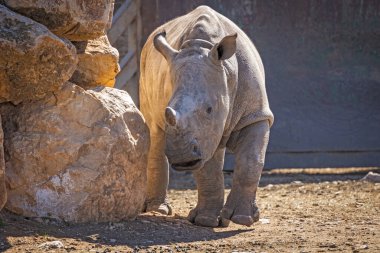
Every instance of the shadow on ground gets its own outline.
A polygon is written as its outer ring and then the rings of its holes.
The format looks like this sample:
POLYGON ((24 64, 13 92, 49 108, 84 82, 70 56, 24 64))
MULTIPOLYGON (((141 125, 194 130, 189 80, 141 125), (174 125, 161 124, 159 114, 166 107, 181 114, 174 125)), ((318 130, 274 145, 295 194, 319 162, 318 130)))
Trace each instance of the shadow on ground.
MULTIPOLYGON (((111 247, 124 246, 137 249, 143 249, 150 246, 165 245, 176 243, 184 243, 222 239, 231 237, 246 232, 251 232, 255 229, 242 227, 241 229, 225 231, 221 228, 215 229, 196 226, 187 221, 185 217, 177 216, 168 217, 157 214, 143 214, 134 220, 117 223, 81 224, 72 225, 60 223, 53 220, 37 218, 38 219, 20 217, 5 210, 0 212, 0 218, 2 222, 0 229, 0 252, 10 248, 7 238, 12 237, 22 237, 37 238, 35 244, 36 248, 42 242, 50 241, 49 237, 59 240, 62 238, 69 238, 77 241, 86 242, 93 245, 94 248, 107 246, 111 247)), ((66 250, 71 247, 65 247, 66 250)), ((65 245, 69 244, 66 241, 65 245)))

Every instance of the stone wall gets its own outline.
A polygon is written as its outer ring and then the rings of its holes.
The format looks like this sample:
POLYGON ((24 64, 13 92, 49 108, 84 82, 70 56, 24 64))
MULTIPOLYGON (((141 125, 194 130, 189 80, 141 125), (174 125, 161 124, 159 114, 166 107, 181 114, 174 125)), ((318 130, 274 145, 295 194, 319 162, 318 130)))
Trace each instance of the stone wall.
POLYGON ((149 142, 148 129, 143 118, 127 92, 113 88, 115 77, 119 71, 119 55, 117 50, 110 45, 106 34, 111 25, 114 0, 99 0, 87 1, 73 0, 55 1, 41 0, 37 1, 1 0, 0 5, 0 99, 0 112, 2 123, 0 127, 0 210, 4 205, 7 210, 29 217, 49 217, 71 222, 104 221, 116 221, 135 217, 141 210, 145 197, 146 165, 149 142))

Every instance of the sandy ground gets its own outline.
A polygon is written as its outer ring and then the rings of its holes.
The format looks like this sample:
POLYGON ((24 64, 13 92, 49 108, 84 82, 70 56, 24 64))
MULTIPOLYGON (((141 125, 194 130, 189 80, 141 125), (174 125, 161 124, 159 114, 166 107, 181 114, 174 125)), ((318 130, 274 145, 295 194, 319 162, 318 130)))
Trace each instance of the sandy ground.
MULTIPOLYGON (((227 228, 207 228, 194 226, 186 220, 187 213, 196 203, 196 191, 183 188, 194 186, 190 176, 186 175, 171 181, 171 189, 169 193, 175 214, 167 217, 152 213, 140 215, 136 220, 112 223, 71 225, 45 219, 29 219, 17 216, 3 210, 0 214, 0 252, 172 252, 350 252, 380 252, 380 183, 374 183, 359 181, 369 169, 324 170, 275 170, 264 173, 258 193, 258 203, 261 210, 261 220, 250 227, 232 224, 227 228), (59 240, 55 247, 43 244, 59 240)), ((231 182, 231 176, 226 174, 227 189, 231 182)), ((380 173, 379 168, 372 169, 380 173)))

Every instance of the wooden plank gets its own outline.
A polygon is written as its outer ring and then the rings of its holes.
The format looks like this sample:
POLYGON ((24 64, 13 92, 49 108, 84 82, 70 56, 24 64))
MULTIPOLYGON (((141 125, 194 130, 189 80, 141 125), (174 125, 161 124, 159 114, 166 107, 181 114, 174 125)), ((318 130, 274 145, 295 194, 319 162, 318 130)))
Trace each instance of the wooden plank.
POLYGON ((131 51, 135 52, 136 56, 136 67, 136 72, 130 80, 128 80, 127 86, 127 90, 131 96, 134 101, 136 105, 139 105, 139 98, 138 87, 139 83, 138 81, 138 77, 139 55, 137 52, 137 46, 138 48, 137 39, 137 18, 132 22, 131 22, 128 28, 128 49, 131 51))
POLYGON ((135 2, 131 2, 129 6, 123 13, 115 22, 112 26, 108 33, 108 37, 111 44, 115 43, 116 41, 122 34, 129 25, 136 17, 137 7, 135 2))
POLYGON ((133 0, 125 0, 124 2, 113 16, 112 23, 115 24, 118 19, 122 16, 123 16, 125 11, 127 10, 129 6, 132 1, 133 0))
POLYGON ((125 55, 124 55, 122 59, 119 61, 120 69, 124 69, 128 63, 132 58, 135 54, 135 52, 134 51, 130 51, 125 55))
POLYGON ((138 79, 138 72, 136 72, 129 80, 126 84, 125 90, 127 90, 127 91, 133 100, 136 106, 139 107, 139 100, 138 79))
POLYGON ((115 87, 120 89, 127 90, 136 104, 138 106, 138 84, 139 74, 138 70, 140 50, 141 32, 141 17, 140 12, 141 4, 141 0, 128 0, 123 3, 114 16, 113 21, 113 26, 108 35, 111 43, 125 41, 124 45, 128 45, 127 52, 126 54, 120 57, 119 63, 121 71, 116 78, 116 82, 115 87), (123 36, 123 40, 119 40, 120 36, 123 36))
POLYGON ((115 86, 116 88, 123 87, 128 81, 137 71, 137 62, 136 55, 134 55, 130 61, 130 63, 125 66, 117 76, 116 82, 115 86))
POLYGON ((128 28, 127 33, 128 31, 128 51, 136 51, 137 47, 137 22, 135 18, 129 25, 128 28))
POLYGON ((137 56, 138 62, 138 66, 140 63, 140 56, 141 50, 143 45, 141 44, 142 42, 142 25, 141 8, 141 0, 136 0, 137 8, 138 12, 137 10, 136 22, 137 20, 136 27, 137 30, 136 33, 137 52, 138 58, 137 56))
POLYGON ((139 82, 140 70, 139 72, 140 66, 140 57, 142 46, 142 29, 141 4, 141 0, 136 0, 137 7, 136 26, 136 45, 137 65, 137 69, 134 93, 130 93, 136 105, 139 107, 139 82))

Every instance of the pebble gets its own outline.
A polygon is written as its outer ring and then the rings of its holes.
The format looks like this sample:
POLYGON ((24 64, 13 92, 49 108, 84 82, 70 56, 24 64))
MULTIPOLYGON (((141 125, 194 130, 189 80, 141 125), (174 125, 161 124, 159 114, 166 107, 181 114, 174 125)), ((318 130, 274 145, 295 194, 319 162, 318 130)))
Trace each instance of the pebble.
POLYGON ((112 243, 114 243, 118 240, 114 239, 110 239, 111 244, 112 243))
POLYGON ((331 242, 325 242, 327 243, 322 243, 318 246, 320 247, 333 248, 337 248, 337 245, 335 243, 331 242))
POLYGON ((258 220, 262 223, 260 224, 269 224, 270 223, 270 219, 264 218, 262 218, 258 220))
POLYGON ((63 248, 64 246, 62 242, 60 241, 50 241, 52 242, 47 242, 43 243, 38 246, 40 248, 52 249, 63 248))

